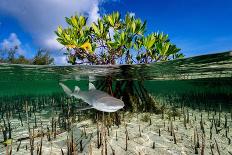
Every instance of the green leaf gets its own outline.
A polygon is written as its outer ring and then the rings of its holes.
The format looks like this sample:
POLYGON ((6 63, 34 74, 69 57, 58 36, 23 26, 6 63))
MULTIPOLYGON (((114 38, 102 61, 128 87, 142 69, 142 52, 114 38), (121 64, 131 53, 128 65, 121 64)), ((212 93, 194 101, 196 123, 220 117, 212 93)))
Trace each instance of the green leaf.
POLYGON ((74 16, 72 16, 71 19, 72 24, 74 27, 78 27, 78 22, 76 17, 74 16))
MULTIPOLYGON (((57 36, 57 41, 66 47, 75 48, 76 50, 80 49, 82 50, 89 51, 88 54, 93 54, 97 45, 102 47, 102 53, 104 53, 104 62, 112 62, 113 54, 119 59, 125 57, 128 51, 135 50, 139 50, 139 53, 143 53, 136 57, 136 55, 130 55, 132 58, 125 63, 132 63, 129 61, 135 58, 139 60, 153 59, 156 61, 168 60, 173 58, 181 57, 182 55, 178 53, 180 49, 178 49, 175 45, 171 44, 167 34, 157 32, 152 34, 144 35, 146 28, 146 22, 141 21, 141 19, 131 16, 127 13, 124 19, 120 18, 120 12, 113 12, 112 14, 104 15, 103 19, 98 19, 97 23, 92 23, 90 27, 86 25, 87 18, 83 16, 73 16, 69 18, 66 17, 65 19, 68 24, 68 28, 62 28, 60 25, 55 32, 57 36), (112 29, 114 33, 112 35, 112 29)), ((86 58, 86 54, 79 54, 69 58, 71 62, 75 62, 76 59, 82 60, 86 58)), ((103 60, 102 54, 95 53, 96 59, 87 59, 93 63, 95 63, 99 60, 103 60)), ((69 52, 67 56, 71 55, 69 52)))
POLYGON ((144 32, 146 27, 146 21, 145 21, 142 26, 141 29, 142 32, 144 32))
POLYGON ((135 33, 136 27, 136 23, 134 22, 133 21, 131 25, 132 33, 135 33))
POLYGON ((58 34, 60 34, 61 35, 63 31, 62 28, 63 30, 62 26, 58 26, 57 30, 58 34))
POLYGON ((94 23, 93 22, 92 27, 94 31, 97 35, 100 35, 100 32, 96 24, 94 23))
POLYGON ((104 32, 103 29, 104 31, 103 22, 99 20, 98 24, 99 24, 100 33, 103 33, 104 32))
POLYGON ((65 39, 59 38, 56 39, 56 40, 63 45, 64 45, 68 44, 63 40, 65 39))
POLYGON ((66 22, 70 25, 72 25, 71 19, 67 17, 65 17, 66 22))
POLYGON ((107 16, 108 21, 113 28, 114 25, 114 21, 112 17, 111 16, 107 16))
POLYGON ((83 17, 85 16, 80 16, 79 19, 79 24, 81 28, 86 25, 87 18, 83 17))
POLYGON ((65 33, 64 32, 65 39, 68 41, 72 40, 71 39, 69 35, 65 33))

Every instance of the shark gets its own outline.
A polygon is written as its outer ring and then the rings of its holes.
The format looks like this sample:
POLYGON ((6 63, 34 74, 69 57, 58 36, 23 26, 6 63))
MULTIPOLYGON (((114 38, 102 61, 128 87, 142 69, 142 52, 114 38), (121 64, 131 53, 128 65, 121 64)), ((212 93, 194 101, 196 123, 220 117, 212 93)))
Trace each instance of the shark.
POLYGON ((81 91, 79 87, 77 86, 75 86, 75 88, 73 92, 65 85, 63 83, 59 83, 59 84, 63 89, 66 94, 70 97, 72 97, 72 96, 76 98, 81 99, 88 104, 89 104, 89 107, 87 107, 80 110, 84 110, 93 108, 100 111, 107 112, 115 112, 124 107, 124 102, 121 100, 109 95, 108 93, 101 91, 96 89, 94 85, 90 82, 89 85, 89 90, 87 91, 81 91))

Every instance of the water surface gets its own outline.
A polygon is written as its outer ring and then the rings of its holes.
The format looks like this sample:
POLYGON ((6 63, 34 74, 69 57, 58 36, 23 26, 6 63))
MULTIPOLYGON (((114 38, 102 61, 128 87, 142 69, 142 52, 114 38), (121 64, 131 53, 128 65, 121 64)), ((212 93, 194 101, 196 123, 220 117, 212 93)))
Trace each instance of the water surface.
MULTIPOLYGON (((232 123, 232 52, 223 53, 200 56, 166 62, 162 62, 151 64, 94 66, 43 66, 21 65, 0 64, 0 154, 9 154, 11 149, 13 154, 60 154, 71 154, 71 152, 86 154, 91 152, 94 154, 101 154, 101 150, 110 154, 122 152, 126 154, 199 154, 203 151, 206 154, 232 154, 232 143, 231 145, 232 135, 231 129, 232 123), (59 82, 64 83, 72 89, 77 85, 83 90, 88 90, 88 83, 91 82, 95 84, 98 89, 101 89, 101 83, 110 77, 114 84, 120 81, 122 84, 132 80, 138 89, 141 84, 145 91, 152 97, 157 109, 149 111, 146 107, 147 101, 138 101, 139 105, 130 105, 121 110, 116 114, 104 114, 104 119, 112 123, 108 126, 102 120, 102 113, 98 112, 94 109, 85 111, 78 111, 78 108, 88 105, 81 100, 74 98, 70 98, 64 93, 62 88, 59 86, 59 82), (98 146, 99 133, 106 134, 102 139, 107 142, 98 146), (118 126, 114 119, 114 115, 119 115, 122 123, 118 126), (71 148, 70 142, 74 145, 76 146, 71 148), (125 148, 126 142, 128 146, 125 148)), ((125 96, 123 99, 126 105, 133 94, 125 96)))

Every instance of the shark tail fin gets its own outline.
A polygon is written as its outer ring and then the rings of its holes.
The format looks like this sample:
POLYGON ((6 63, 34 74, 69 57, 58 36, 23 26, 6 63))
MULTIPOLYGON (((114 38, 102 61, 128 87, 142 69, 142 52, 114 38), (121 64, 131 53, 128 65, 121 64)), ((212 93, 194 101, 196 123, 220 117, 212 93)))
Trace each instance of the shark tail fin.
POLYGON ((59 84, 63 89, 65 93, 69 96, 72 96, 72 92, 67 86, 62 83, 59 83, 59 84))

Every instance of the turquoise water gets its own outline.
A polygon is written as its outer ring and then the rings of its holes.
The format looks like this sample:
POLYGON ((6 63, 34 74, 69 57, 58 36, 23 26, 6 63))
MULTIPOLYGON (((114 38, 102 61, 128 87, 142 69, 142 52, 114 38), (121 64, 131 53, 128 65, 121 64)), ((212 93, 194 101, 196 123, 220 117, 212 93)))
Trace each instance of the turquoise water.
POLYGON ((0 154, 120 154, 232 154, 232 134, 231 130, 232 124, 232 52, 226 52, 217 54, 207 55, 153 64, 96 66, 33 66, 0 64, 0 154), (75 86, 80 87, 81 91, 88 91, 89 82, 93 83, 97 89, 108 93, 124 102, 125 107, 114 113, 104 113, 95 109, 80 111, 80 109, 90 105, 75 97, 70 97, 65 94, 59 83, 64 83, 73 91, 75 86))

